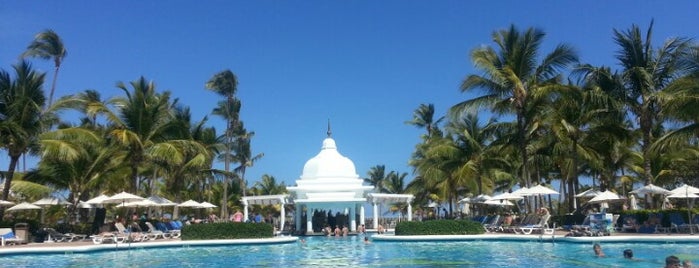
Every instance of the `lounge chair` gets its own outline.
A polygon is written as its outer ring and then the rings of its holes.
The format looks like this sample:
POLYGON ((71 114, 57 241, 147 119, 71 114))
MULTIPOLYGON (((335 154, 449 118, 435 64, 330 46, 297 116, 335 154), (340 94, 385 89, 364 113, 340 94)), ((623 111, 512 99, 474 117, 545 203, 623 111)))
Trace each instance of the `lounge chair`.
POLYGON ((145 222, 146 226, 148 227, 148 231, 146 232, 145 232, 149 237, 149 239, 153 239, 161 238, 165 239, 170 238, 170 233, 166 233, 162 231, 158 230, 149 222, 145 222))
POLYGON ((520 220, 518 224, 510 226, 509 228, 505 229, 506 232, 510 232, 518 234, 522 233, 520 228, 534 225, 540 221, 539 215, 535 214, 529 214, 524 217, 524 218, 520 220))
POLYGON ((52 228, 43 228, 44 232, 46 232, 47 236, 45 240, 45 242, 65 242, 72 241, 72 237, 67 236, 64 234, 59 232, 52 228))
POLYGON ((106 232, 96 235, 90 236, 94 244, 116 243, 123 243, 127 238, 126 236, 117 234, 112 232, 106 232))
POLYGON ((7 245, 15 245, 25 243, 26 243, 23 238, 17 237, 11 228, 0 228, 0 245, 4 246, 7 245))
MULTIPOLYGON (((539 231, 543 233, 544 229, 549 229, 548 226, 548 222, 551 216, 550 214, 546 214, 544 215, 540 215, 538 218, 539 221, 537 223, 530 225, 519 227, 519 231, 523 234, 527 234, 528 235, 532 233, 534 231, 539 231)), ((550 232, 547 230, 547 234, 548 233, 550 232)), ((553 232, 551 231, 550 231, 551 234, 553 232)))
POLYGON ((157 223, 156 224, 156 229, 161 231, 167 235, 171 238, 179 238, 181 235, 181 231, 172 229, 172 227, 167 227, 170 225, 163 223, 165 222, 159 222, 157 223))
POLYGON ((489 233, 491 232, 495 232, 501 229, 501 226, 505 218, 499 215, 494 215, 489 222, 483 225, 485 230, 489 233))
POLYGON ((137 242, 144 241, 148 240, 148 236, 140 232, 135 231, 131 229, 127 229, 122 223, 117 222, 116 224, 115 222, 115 227, 117 230, 117 234, 121 235, 126 236, 129 242, 137 242))
POLYGON ((682 216, 678 213, 671 213, 669 216, 670 223, 669 232, 673 229, 678 233, 684 232, 688 232, 692 225, 685 222, 682 216))

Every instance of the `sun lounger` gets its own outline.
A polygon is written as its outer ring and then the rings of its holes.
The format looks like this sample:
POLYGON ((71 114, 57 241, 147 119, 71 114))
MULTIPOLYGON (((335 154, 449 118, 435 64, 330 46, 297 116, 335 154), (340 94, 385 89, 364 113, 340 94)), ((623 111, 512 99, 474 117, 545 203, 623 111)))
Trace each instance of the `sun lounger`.
POLYGON ((126 236, 129 242, 138 242, 148 240, 148 236, 140 232, 134 231, 130 229, 128 229, 121 223, 116 222, 118 223, 115 223, 115 228, 116 228, 118 232, 116 233, 121 235, 126 236))
POLYGON ((540 215, 538 218, 539 221, 536 224, 519 227, 519 231, 523 234, 530 234, 535 231, 545 232, 544 231, 544 229, 548 229, 548 222, 551 216, 550 214, 546 214, 544 215, 540 215))
POLYGON ((7 245, 15 245, 25 243, 27 242, 23 239, 16 236, 11 228, 0 228, 0 245, 4 246, 7 245))
POLYGON ((162 231, 158 230, 149 222, 145 222, 146 226, 148 227, 148 231, 146 233, 149 237, 149 239, 156 239, 161 238, 165 239, 170 238, 170 233, 166 233, 162 231))
POLYGON ((179 230, 170 229, 173 227, 167 227, 170 225, 167 225, 163 222, 159 222, 157 223, 156 224, 156 229, 161 231, 167 235, 171 238, 179 238, 181 235, 181 231, 179 230))
POLYGON ((105 232, 98 235, 96 235, 90 236, 94 244, 116 243, 122 243, 126 240, 126 236, 116 234, 116 233, 109 232, 105 232))

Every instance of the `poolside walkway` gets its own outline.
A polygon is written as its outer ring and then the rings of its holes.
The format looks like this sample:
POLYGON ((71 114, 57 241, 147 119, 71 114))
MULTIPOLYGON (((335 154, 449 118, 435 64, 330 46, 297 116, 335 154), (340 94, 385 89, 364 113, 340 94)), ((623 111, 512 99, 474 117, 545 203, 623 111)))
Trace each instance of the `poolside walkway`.
POLYGON ((278 237, 257 239, 238 239, 216 240, 195 240, 183 241, 180 239, 166 239, 152 240, 144 242, 95 244, 90 240, 70 242, 36 243, 32 243, 17 245, 7 245, 0 248, 0 256, 5 255, 27 254, 48 253, 81 253, 111 250, 122 250, 151 248, 174 247, 207 246, 238 245, 273 244, 292 243, 297 241, 299 237, 283 236, 278 237))

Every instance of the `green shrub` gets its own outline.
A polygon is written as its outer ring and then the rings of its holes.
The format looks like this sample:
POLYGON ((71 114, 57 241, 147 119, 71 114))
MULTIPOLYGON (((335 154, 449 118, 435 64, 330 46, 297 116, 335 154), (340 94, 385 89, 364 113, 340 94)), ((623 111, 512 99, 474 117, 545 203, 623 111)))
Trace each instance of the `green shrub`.
POLYGON ((414 221, 408 221, 400 222, 395 226, 395 235, 467 235, 482 234, 484 233, 484 229, 481 223, 469 220, 433 220, 429 221, 418 222, 414 221))
POLYGON ((257 223, 246 223, 233 222, 229 223, 218 223, 196 224, 187 225, 183 226, 181 240, 198 240, 221 239, 235 239, 258 238, 266 238, 273 237, 273 227, 271 224, 257 223))

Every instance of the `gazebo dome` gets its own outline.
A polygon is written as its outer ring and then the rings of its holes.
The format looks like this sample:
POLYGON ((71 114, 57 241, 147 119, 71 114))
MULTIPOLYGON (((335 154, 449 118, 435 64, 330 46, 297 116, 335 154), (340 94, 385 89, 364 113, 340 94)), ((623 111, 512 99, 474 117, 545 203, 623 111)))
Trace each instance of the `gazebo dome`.
POLYGON ((305 163, 300 180, 309 180, 327 178, 327 179, 338 178, 358 178, 354 163, 348 158, 343 156, 337 151, 337 147, 335 141, 329 137, 323 140, 321 151, 314 157, 310 159, 305 163))

